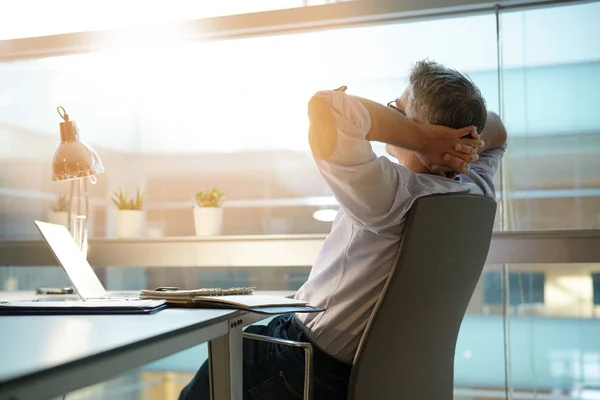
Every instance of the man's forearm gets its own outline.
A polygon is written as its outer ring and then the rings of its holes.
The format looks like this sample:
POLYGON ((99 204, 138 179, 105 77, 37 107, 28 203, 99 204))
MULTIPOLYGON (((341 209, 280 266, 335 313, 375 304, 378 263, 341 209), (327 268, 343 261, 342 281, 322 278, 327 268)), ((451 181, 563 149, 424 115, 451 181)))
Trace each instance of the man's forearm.
POLYGON ((483 140, 486 144, 479 149, 479 153, 488 150, 500 147, 506 142, 507 136, 506 130, 500 118, 496 113, 492 112, 488 112, 486 125, 480 135, 481 140, 483 140))
POLYGON ((368 111, 371 117, 371 128, 366 138, 371 141, 376 141, 415 151, 421 149, 423 145, 422 137, 419 133, 419 124, 411 120, 401 113, 383 105, 367 99, 352 96, 363 104, 368 111))

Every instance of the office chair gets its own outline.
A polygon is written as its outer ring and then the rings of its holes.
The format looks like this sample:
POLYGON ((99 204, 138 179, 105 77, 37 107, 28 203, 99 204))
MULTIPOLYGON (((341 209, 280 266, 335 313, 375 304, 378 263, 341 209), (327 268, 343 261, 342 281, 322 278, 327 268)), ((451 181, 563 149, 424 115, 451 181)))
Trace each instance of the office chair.
MULTIPOLYGON (((459 329, 470 299, 481 274, 489 248, 496 208, 495 201, 486 197, 464 194, 443 194, 428 196, 418 199, 409 212, 398 258, 364 332, 353 365, 349 388, 349 400, 395 399, 426 400, 453 400, 454 353, 459 329)), ((244 333, 245 338, 302 347, 306 355, 305 363, 304 400, 311 399, 312 361, 312 348, 310 344, 244 333)))
POLYGON ((430 400, 453 400, 454 359, 456 342, 463 317, 480 276, 489 250, 496 208, 495 201, 486 197, 464 194, 429 195, 416 201, 409 213, 396 266, 390 275, 364 332, 354 362, 349 385, 349 400, 393 399, 430 400))

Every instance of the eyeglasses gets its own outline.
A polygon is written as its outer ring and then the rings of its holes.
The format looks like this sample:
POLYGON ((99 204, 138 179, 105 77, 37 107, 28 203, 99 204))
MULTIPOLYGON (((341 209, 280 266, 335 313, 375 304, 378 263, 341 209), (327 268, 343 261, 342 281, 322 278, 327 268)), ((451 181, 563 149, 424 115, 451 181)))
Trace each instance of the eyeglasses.
POLYGON ((399 99, 395 99, 387 103, 387 107, 391 108, 400 113, 406 116, 406 113, 402 110, 396 106, 397 103, 399 99))

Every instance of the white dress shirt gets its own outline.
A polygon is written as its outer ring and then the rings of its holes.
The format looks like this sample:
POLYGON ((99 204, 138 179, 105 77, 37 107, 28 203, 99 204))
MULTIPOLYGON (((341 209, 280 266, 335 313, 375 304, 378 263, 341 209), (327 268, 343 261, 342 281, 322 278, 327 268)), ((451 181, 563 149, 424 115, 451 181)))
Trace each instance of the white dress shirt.
POLYGON ((326 312, 297 314, 297 321, 314 343, 325 352, 347 363, 352 363, 360 339, 396 258, 407 212, 417 198, 438 193, 472 193, 494 198, 493 177, 498 168, 506 146, 485 151, 480 156, 479 160, 471 164, 469 172, 454 180, 428 174, 418 174, 383 157, 379 157, 373 152, 370 142, 365 138, 371 127, 370 114, 360 101, 342 91, 324 91, 316 94, 331 107, 337 127, 337 143, 332 155, 324 160, 315 159, 317 167, 340 206, 339 212, 311 270, 308 280, 297 292, 296 298, 308 301, 311 305, 326 308, 326 312))

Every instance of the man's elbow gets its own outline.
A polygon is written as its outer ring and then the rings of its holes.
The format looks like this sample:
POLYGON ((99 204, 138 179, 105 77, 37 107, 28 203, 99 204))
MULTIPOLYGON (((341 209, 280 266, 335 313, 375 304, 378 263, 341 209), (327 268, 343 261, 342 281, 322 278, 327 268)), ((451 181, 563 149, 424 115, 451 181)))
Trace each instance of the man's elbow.
POLYGON ((322 92, 317 92, 310 100, 308 104, 309 132, 309 143, 312 152, 317 159, 324 160, 330 157, 335 149, 337 142, 337 129, 334 115, 329 105, 323 97, 322 92))
POLYGON ((505 127, 499 115, 489 110, 487 116, 486 128, 490 131, 495 147, 498 147, 506 143, 507 137, 507 132, 505 127))
POLYGON ((498 114, 492 112, 494 121, 497 127, 497 129, 498 141, 500 145, 504 144, 507 140, 507 132, 505 126, 500 117, 498 114))

